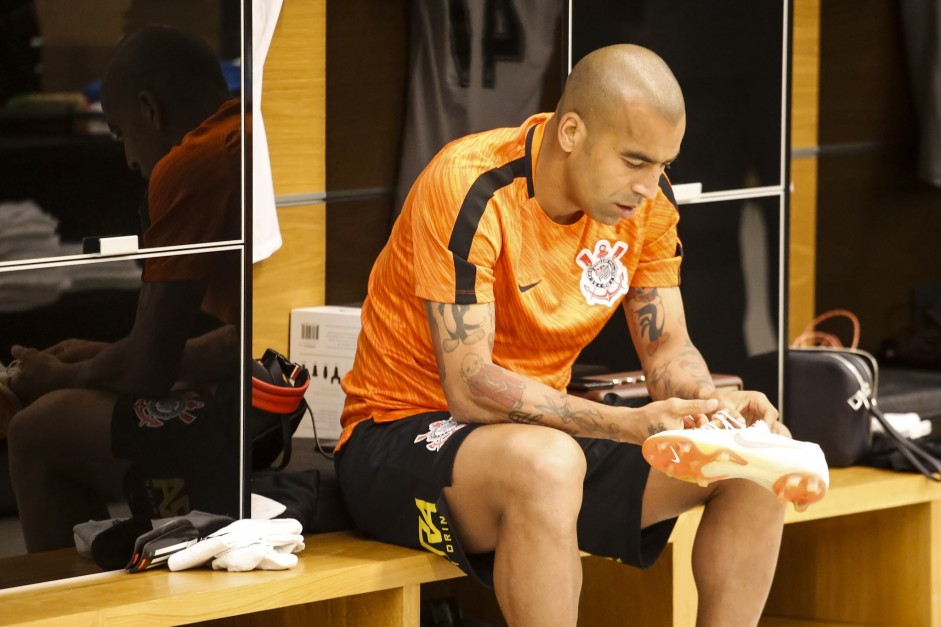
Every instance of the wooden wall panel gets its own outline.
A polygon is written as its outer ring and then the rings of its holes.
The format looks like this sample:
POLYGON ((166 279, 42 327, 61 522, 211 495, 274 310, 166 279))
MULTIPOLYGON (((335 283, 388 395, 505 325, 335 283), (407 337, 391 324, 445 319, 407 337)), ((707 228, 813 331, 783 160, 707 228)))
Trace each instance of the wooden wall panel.
MULTIPOLYGON (((328 134, 327 186, 331 192, 395 187, 404 122, 407 76, 408 42, 408 2, 404 0, 343 0, 330 3, 327 17, 330 27, 327 37, 328 71, 329 89, 327 94, 328 134)), ((388 231, 388 223, 377 226, 388 231)))
POLYGON ((359 200, 327 202, 327 246, 325 302, 330 305, 359 305, 366 297, 368 280, 373 264, 387 241, 391 228, 393 205, 392 197, 378 196, 359 200))
POLYGON ((330 193, 327 226, 326 303, 333 305, 355 304, 365 299, 368 277, 376 257, 388 238, 391 229, 405 112, 409 37, 409 2, 405 0, 345 0, 329 4, 327 17, 330 27, 327 37, 328 72, 327 113, 327 186, 330 193))
POLYGON ((280 196, 325 191, 325 169, 326 13, 326 0, 285 0, 264 70, 263 111, 270 150, 276 196, 280 196))
MULTIPOLYGON (((909 333, 913 315, 913 289, 916 285, 941 282, 941 247, 936 243, 941 229, 941 191, 917 181, 913 173, 913 152, 899 151, 823 157, 819 165, 819 206, 817 232, 817 300, 820 312, 835 308, 851 309, 859 316, 861 327, 861 348, 879 353, 886 342, 904 341, 909 333)), ((845 331, 840 330, 841 337, 848 342, 845 331)))
POLYGON ((902 141, 914 132, 914 115, 909 93, 909 84, 898 3, 885 0, 828 0, 821 5, 821 22, 820 115, 819 136, 821 145, 889 140, 902 141))
POLYGON ((800 158, 792 158, 790 171, 792 190, 790 198, 788 316, 788 342, 792 341, 815 315, 816 249, 816 224, 817 160, 811 156, 816 149, 818 142, 820 19, 820 0, 795 0, 793 5, 792 65, 791 120, 791 150, 797 149, 800 158))
POLYGON ((252 352, 254 357, 260 357, 266 348, 274 348, 287 355, 290 309, 298 307, 319 305, 325 303, 324 288, 324 278, 325 257, 323 250, 326 228, 326 212, 324 204, 280 208, 279 215, 283 245, 271 258, 255 264, 253 276, 253 315, 252 352))
MULTIPOLYGON (((276 196, 324 194, 325 188, 326 32, 326 0, 285 0, 264 70, 263 112, 268 138, 276 196)), ((268 259, 256 264, 253 269, 253 355, 258 358, 268 346, 287 353, 290 310, 295 307, 321 305, 325 302, 325 257, 326 245, 325 208, 323 204, 308 204, 301 206, 282 206, 277 210, 284 245, 268 259)))
POLYGON ((790 220, 789 262, 788 341, 793 341, 815 316, 816 252, 816 227, 817 167, 818 163, 816 158, 794 159, 791 164, 792 192, 790 198, 791 209, 790 220))
POLYGON ((813 147, 817 145, 818 139, 819 62, 820 46, 820 0, 793 0, 792 67, 791 120, 791 147, 813 147))
POLYGON ((828 0, 821 4, 820 91, 816 266, 816 299, 818 313, 835 307, 853 310, 861 320, 861 347, 879 353, 893 343, 905 341, 912 318, 913 289, 919 284, 941 282, 941 250, 936 243, 941 227, 941 191, 914 179, 917 133, 911 100, 903 34, 897 3, 880 0, 828 0))

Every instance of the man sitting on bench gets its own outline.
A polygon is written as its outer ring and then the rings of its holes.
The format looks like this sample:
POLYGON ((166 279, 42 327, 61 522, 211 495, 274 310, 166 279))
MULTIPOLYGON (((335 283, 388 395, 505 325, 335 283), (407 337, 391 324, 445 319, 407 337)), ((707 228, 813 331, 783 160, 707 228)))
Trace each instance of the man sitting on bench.
POLYGON ((716 390, 703 359, 688 338, 678 284, 681 252, 665 169, 677 157, 685 128, 684 98, 668 66, 648 49, 625 45, 600 49, 583 58, 571 73, 555 113, 532 116, 520 126, 476 134, 447 145, 419 176, 370 275, 355 363, 342 383, 347 396, 335 465, 344 499, 357 526, 379 540, 425 549, 445 557, 485 584, 492 584, 509 625, 575 625, 582 577, 579 550, 649 568, 663 550, 679 513, 705 503, 693 564, 699 596, 699 625, 756 625, 774 575, 784 519, 783 499, 802 507, 824 496, 828 470, 818 447, 789 440, 774 407, 759 392, 716 390), (622 302, 654 403, 638 408, 607 406, 565 394, 573 361, 622 302), (653 446, 648 457, 662 472, 652 471, 639 446, 653 433, 671 437, 653 446), (737 478, 718 482, 731 461, 742 460, 737 478))

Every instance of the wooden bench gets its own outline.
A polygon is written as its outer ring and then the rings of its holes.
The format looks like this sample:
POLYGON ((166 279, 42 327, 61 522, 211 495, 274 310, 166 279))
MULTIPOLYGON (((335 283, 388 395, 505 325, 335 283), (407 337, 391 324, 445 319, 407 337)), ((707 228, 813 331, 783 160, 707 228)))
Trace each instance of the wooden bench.
MULTIPOLYGON (((61 625, 287 625, 300 624, 359 627, 418 626, 421 598, 457 596, 467 616, 503 625, 492 593, 479 587, 441 557, 370 541, 348 532, 312 535, 297 567, 288 571, 233 573, 197 570, 174 573, 161 569, 138 574, 98 573, 69 580, 0 590, 0 624, 61 625)), ((902 474, 868 468, 834 469, 829 496, 801 515, 789 510, 778 571, 766 609, 765 627, 831 625, 882 625, 896 627, 941 627, 941 487, 913 474, 902 474)), ((663 558, 646 573, 605 559, 585 555, 580 625, 599 627, 623 625, 687 627, 695 624, 696 596, 690 565, 694 535, 703 511, 698 508, 681 516, 663 558)), ((72 551, 0 560, 0 573, 41 561, 76 561, 72 551)))

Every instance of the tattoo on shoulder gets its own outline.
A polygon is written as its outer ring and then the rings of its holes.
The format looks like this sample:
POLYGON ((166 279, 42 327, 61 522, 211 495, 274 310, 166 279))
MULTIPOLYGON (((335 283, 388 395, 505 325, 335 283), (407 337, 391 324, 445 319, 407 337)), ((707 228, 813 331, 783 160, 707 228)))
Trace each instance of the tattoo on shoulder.
POLYGON ((439 378, 442 383, 446 380, 446 369, 444 368, 443 355, 441 348, 441 338, 439 326, 436 317, 434 316, 432 303, 425 301, 426 314, 428 318, 430 327, 432 347, 435 353, 437 367, 439 378))
POLYGON ((649 355, 653 355, 659 348, 661 343, 669 339, 670 334, 665 331, 665 313, 662 298, 659 294, 657 288, 636 288, 632 300, 632 309, 631 313, 637 325, 641 335, 649 341, 645 349, 649 355))
POLYGON ((481 324, 474 324, 466 320, 470 306, 457 304, 438 304, 438 313, 442 318, 444 330, 448 337, 442 340, 441 345, 445 352, 452 352, 460 345, 471 345, 485 338, 485 332, 481 324))

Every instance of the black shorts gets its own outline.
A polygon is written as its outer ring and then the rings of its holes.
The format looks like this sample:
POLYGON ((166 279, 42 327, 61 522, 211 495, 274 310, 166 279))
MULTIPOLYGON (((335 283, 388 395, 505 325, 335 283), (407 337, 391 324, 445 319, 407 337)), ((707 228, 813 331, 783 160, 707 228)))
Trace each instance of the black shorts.
MULTIPOLYGON (((336 455, 335 462, 339 482, 345 503, 357 527, 366 534, 380 541, 430 551, 446 558, 486 586, 492 587, 493 554, 465 554, 453 530, 443 488, 450 486, 454 461, 461 442, 480 424, 462 424, 451 421, 449 413, 437 412, 418 415, 387 423, 363 422, 356 426, 350 439, 336 455)), ((577 524, 579 549, 594 555, 611 558, 641 568, 650 568, 665 548, 676 519, 661 522, 642 530, 640 526, 643 495, 650 467, 643 458, 639 446, 585 438, 576 438, 586 455, 587 466, 582 505, 577 524)))
POLYGON ((194 509, 238 518, 242 480, 240 472, 239 415, 235 397, 227 391, 211 393, 207 391, 175 391, 160 399, 139 398, 135 396, 119 396, 112 414, 112 452, 116 458, 128 460, 131 465, 125 480, 125 493, 133 516, 159 518, 183 515, 194 509))

